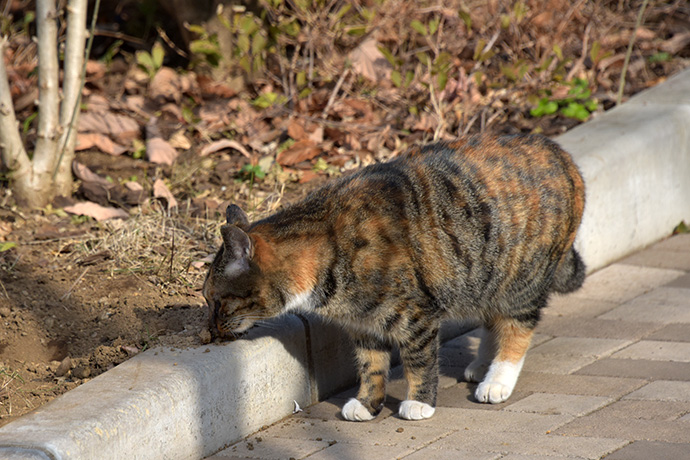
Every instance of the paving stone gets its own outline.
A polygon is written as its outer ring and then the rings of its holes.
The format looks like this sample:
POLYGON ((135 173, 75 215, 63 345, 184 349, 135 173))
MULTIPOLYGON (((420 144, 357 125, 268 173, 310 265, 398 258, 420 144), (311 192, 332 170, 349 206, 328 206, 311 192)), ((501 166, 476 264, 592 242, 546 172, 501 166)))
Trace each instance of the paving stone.
POLYGON ((613 401, 611 398, 599 396, 588 396, 559 394, 539 393, 535 393, 517 402, 507 406, 502 410, 514 412, 538 413, 549 415, 567 415, 582 416, 598 409, 613 401))
POLYGON ((512 454, 526 455, 530 457, 539 456, 580 457, 590 459, 598 459, 607 454, 614 451, 629 442, 622 439, 595 437, 580 437, 560 436, 552 434, 538 433, 524 433, 504 431, 496 431, 490 436, 483 432, 468 430, 463 430, 452 434, 435 443, 440 446, 478 446, 477 451, 501 453, 505 455, 512 454))
POLYGON ((603 319, 628 321, 637 322, 653 322, 665 324, 672 323, 690 323, 690 296, 688 296, 687 289, 662 287, 634 299, 600 316, 603 319))
POLYGON ((536 372, 551 374, 562 374, 560 375, 571 374, 597 360, 592 356, 580 356, 556 354, 550 354, 528 353, 523 367, 523 371, 536 372))
POLYGON ((439 407, 431 419, 416 421, 405 421, 392 417, 388 418, 382 422, 382 426, 389 426, 396 429, 404 429, 406 433, 408 428, 442 426, 452 431, 467 430, 482 432, 489 434, 496 432, 509 431, 531 433, 543 433, 554 430, 573 420, 575 416, 566 414, 547 414, 512 412, 502 410, 492 411, 477 409, 450 408, 439 407))
POLYGON ((593 436, 609 438, 625 439, 629 441, 646 440, 672 442, 688 442, 688 428, 687 424, 677 421, 653 420, 626 418, 621 418, 609 413, 602 413, 598 411, 586 416, 578 418, 556 430, 553 434, 568 436, 582 436, 586 437, 593 436))
POLYGON ((527 371, 522 373, 518 381, 515 391, 528 391, 566 395, 604 396, 614 398, 619 398, 645 385, 648 381, 641 379, 612 377, 570 374, 570 375, 547 374, 527 371))
POLYGON ((582 288, 570 295, 576 298, 594 299, 604 301, 621 303, 632 299, 686 274, 681 270, 662 269, 620 264, 614 264, 599 271, 587 277, 582 288))
POLYGON ((250 458, 270 460, 283 460, 289 458, 294 458, 299 459, 324 449, 330 445, 327 441, 296 439, 282 439, 259 436, 253 436, 249 439, 241 441, 215 455, 222 459, 226 459, 226 455, 238 458, 250 458))
POLYGON ((690 270, 690 255, 686 252, 672 250, 652 249, 651 248, 632 255, 618 262, 624 264, 636 265, 648 267, 670 269, 674 269, 687 271, 690 270))
POLYGON ((576 371, 577 374, 586 375, 611 376, 615 376, 653 380, 690 380, 690 364, 664 361, 639 360, 621 359, 604 358, 583 367, 576 371))
POLYGON ((690 327, 686 324, 669 324, 645 337, 650 340, 670 341, 681 342, 690 342, 690 327))
POLYGON ((565 458, 557 454, 553 456, 539 455, 532 455, 512 454, 501 457, 501 460, 563 460, 584 460, 584 457, 579 457, 569 456, 565 458))
POLYGON ((688 444, 684 443, 670 443, 647 441, 642 440, 630 444, 605 457, 606 460, 626 460, 679 459, 687 458, 688 454, 688 444))
POLYGON ((564 295, 554 295, 549 298, 548 307, 542 310, 545 317, 552 316, 581 317, 595 317, 607 312, 618 306, 619 302, 608 301, 578 297, 573 294, 564 295))
POLYGON ((599 410, 599 415, 627 420, 628 419, 656 420, 665 421, 672 421, 680 419, 682 415, 690 413, 690 402, 672 401, 627 400, 621 400, 613 403, 599 410))
POLYGON ((499 404, 490 404, 480 403, 474 399, 474 395, 477 385, 474 383, 460 382, 455 385, 439 392, 437 400, 437 407, 469 409, 487 411, 496 411, 501 409, 508 404, 519 400, 529 395, 532 392, 515 390, 507 402, 499 404))
POLYGON ((690 273, 689 273, 674 280, 664 285, 664 287, 670 287, 686 289, 690 289, 690 273))
POLYGON ((679 234, 666 239, 661 241, 657 243, 652 246, 653 249, 666 250, 679 251, 690 252, 690 234, 679 234))
POLYGON ((451 459, 456 460, 496 460, 505 458, 499 453, 481 453, 451 448, 441 449, 435 447, 435 444, 431 444, 407 456, 403 457, 403 460, 447 460, 451 459))
POLYGON ((375 445, 348 443, 338 443, 307 457, 311 460, 357 459, 378 460, 388 460, 400 458, 404 456, 412 450, 408 447, 394 445, 375 445))
POLYGON ((643 359, 661 361, 673 361, 690 363, 690 343, 684 342, 657 341, 647 340, 643 340, 613 354, 611 357, 619 359, 643 359))
POLYGON ((579 337, 589 337, 594 338, 638 340, 652 333, 662 327, 659 323, 639 323, 627 321, 611 320, 605 320, 600 318, 584 317, 567 317, 545 316, 535 329, 543 334, 554 336, 579 337))
POLYGON ((690 402, 690 381, 668 381, 660 380, 651 383, 635 391, 624 397, 626 399, 664 401, 681 401, 690 402))
POLYGON ((557 337, 534 348, 530 353, 532 356, 536 354, 549 355, 564 355, 571 356, 600 357, 609 355, 632 342, 628 340, 581 337, 557 337))
POLYGON ((407 421, 392 417, 378 418, 374 421, 361 423, 341 420, 330 420, 324 421, 301 419, 289 419, 273 426, 257 434, 264 438, 275 438, 317 440, 319 438, 326 442, 350 443, 387 446, 395 446, 407 449, 417 448, 452 432, 455 428, 431 423, 424 426, 416 426, 407 421), (397 431, 401 426, 405 431, 397 431))
POLYGON ((686 422, 690 422, 690 413, 687 414, 682 417, 678 419, 681 421, 686 422))

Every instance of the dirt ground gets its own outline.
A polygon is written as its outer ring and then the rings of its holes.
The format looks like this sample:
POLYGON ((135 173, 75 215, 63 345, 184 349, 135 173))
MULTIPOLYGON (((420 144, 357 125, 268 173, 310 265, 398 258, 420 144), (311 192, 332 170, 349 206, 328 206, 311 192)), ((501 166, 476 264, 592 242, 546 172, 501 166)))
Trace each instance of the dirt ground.
MULTIPOLYGON (((249 110, 241 95, 201 89, 191 96, 178 87, 174 95, 152 95, 153 87, 142 81, 132 60, 113 61, 105 74, 92 69, 85 92, 87 111, 104 102, 111 113, 128 114, 139 123, 140 134, 150 128, 146 122, 155 112, 166 140, 180 132, 189 141, 175 146, 180 155, 172 164, 155 163, 149 158, 135 158, 131 147, 125 155, 113 156, 93 148, 80 150, 76 160, 108 183, 82 176, 76 184, 74 197, 59 199, 47 208, 33 212, 16 207, 3 178, 0 187, 0 427, 151 347, 192 347, 208 343, 207 308, 200 293, 210 255, 218 248, 218 230, 224 208, 231 202, 239 202, 255 218, 268 214, 286 203, 296 200, 331 177, 396 154, 400 145, 431 139, 434 130, 423 113, 412 125, 404 105, 405 116, 394 117, 380 102, 364 99, 352 84, 332 107, 333 81, 316 90, 311 104, 293 108, 291 112, 249 110), (123 209, 129 217, 102 221, 64 212, 63 207, 86 200, 123 209), (283 168, 269 169, 265 177, 247 177, 246 164, 256 168, 266 156, 275 158, 275 145, 289 138, 293 162, 280 152, 276 160, 283 168), (222 125, 233 122, 235 145, 208 155, 198 153, 210 139, 227 136, 222 125), (171 208, 171 197, 157 192, 154 183, 163 179, 178 204, 171 208), (193 123, 180 109, 191 98, 196 98, 193 123), (124 187, 133 182, 143 184, 143 190, 124 187), (273 145, 273 153, 260 152, 263 145, 273 145), (321 122, 331 106, 330 123, 321 122)), ((651 2, 649 21, 626 86, 626 97, 660 82, 690 63, 690 39, 677 30, 687 30, 690 14, 683 2, 651 2), (659 54, 662 47, 682 40, 672 59, 659 54)), ((463 104, 471 100, 476 107, 448 121, 456 132, 490 129, 501 132, 540 132, 551 136, 580 123, 562 116, 530 117, 524 87, 515 86, 512 93, 487 84, 473 89, 470 81, 463 104)), ((622 63, 621 58, 606 69, 586 59, 581 49, 584 12, 577 25, 559 30, 561 35, 573 34, 573 56, 564 69, 580 65, 582 75, 591 77, 600 110, 611 108, 617 75, 611 70, 622 63)), ((636 2, 619 2, 606 21, 593 21, 584 36, 610 38, 611 55, 622 57, 630 35, 612 36, 633 26, 638 6, 636 2), (612 26, 616 14, 622 18, 612 26)), ((466 39, 470 58, 480 38, 489 44, 493 31, 475 24, 475 36, 466 39)), ((31 73, 18 63, 15 69, 29 93, 35 82, 31 73)), ((490 17, 482 2, 471 2, 473 18, 490 17)), ((523 49, 518 33, 506 40, 501 46, 523 49)), ((551 85, 549 80, 531 81, 530 91, 551 85)), ((29 107, 19 114, 20 121, 26 120, 33 109, 29 107)), ((544 16, 534 9, 530 19, 545 21, 544 16)), ((501 71, 487 64, 483 74, 501 71)), ((469 83, 458 76, 457 88, 469 83)), ((111 139, 124 143, 123 138, 111 133, 111 139)), ((16 105, 22 94, 13 94, 16 105)))

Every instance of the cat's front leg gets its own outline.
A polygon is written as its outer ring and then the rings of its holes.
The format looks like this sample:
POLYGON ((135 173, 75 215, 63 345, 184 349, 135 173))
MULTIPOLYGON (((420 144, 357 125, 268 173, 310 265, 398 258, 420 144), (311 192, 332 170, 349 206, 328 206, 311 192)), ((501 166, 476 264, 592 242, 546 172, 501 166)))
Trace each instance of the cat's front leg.
POLYGON ((365 421, 372 420, 382 410, 385 397, 385 387, 390 365, 391 349, 389 344, 372 337, 356 337, 355 342, 355 351, 359 369, 360 387, 356 398, 352 398, 343 406, 342 415, 346 420, 355 421, 365 421))
POLYGON ((429 418, 435 413, 435 409, 438 385, 438 348, 439 344, 438 333, 438 328, 429 328, 417 331, 407 343, 399 345, 405 375, 408 385, 407 399, 401 403, 399 409, 399 417, 410 420, 419 420, 429 418))

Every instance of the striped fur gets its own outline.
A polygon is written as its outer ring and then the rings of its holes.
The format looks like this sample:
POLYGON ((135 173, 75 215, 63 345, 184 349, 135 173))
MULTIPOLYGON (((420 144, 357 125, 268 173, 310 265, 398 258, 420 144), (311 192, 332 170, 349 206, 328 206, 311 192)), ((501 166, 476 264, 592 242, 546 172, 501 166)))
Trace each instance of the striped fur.
MULTIPOLYGON (((510 372, 487 371, 487 375, 513 375, 516 380, 534 328, 550 293, 575 291, 584 281, 584 265, 573 244, 584 208, 584 183, 570 156, 555 143, 542 136, 530 135, 495 137, 485 135, 415 148, 387 163, 371 166, 332 182, 272 216, 250 224, 236 205, 228 208, 228 224, 222 227, 223 243, 208 273, 203 292, 211 308, 211 330, 223 338, 245 331, 254 321, 290 311, 308 311, 341 324, 354 337, 361 384, 356 400, 374 417, 382 408, 392 346, 399 346, 408 385, 407 401, 405 413, 432 414, 436 401, 438 374, 438 332, 442 319, 478 319, 486 328, 485 362, 473 363, 471 378, 483 377, 479 369, 518 369, 510 372)), ((514 384, 499 376, 496 382, 481 382, 476 399, 500 403, 489 394, 509 395, 514 384)), ((350 405, 350 412, 362 414, 360 404, 350 405)))

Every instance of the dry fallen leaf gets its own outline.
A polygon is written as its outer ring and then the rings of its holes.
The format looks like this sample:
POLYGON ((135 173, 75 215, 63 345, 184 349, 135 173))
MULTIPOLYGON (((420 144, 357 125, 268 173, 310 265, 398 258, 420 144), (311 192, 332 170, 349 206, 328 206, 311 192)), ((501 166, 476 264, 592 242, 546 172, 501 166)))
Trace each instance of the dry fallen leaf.
POLYGON ((166 141, 159 137, 155 137, 146 140, 146 154, 148 161, 157 164, 163 164, 172 165, 179 154, 180 153, 166 141))
POLYGON ((315 157, 321 153, 321 149, 311 141, 306 139, 297 142, 287 149, 278 154, 276 160, 281 166, 289 166, 294 165, 303 161, 309 160, 315 157))
POLYGON ((121 143, 126 143, 130 140, 138 137, 140 133, 140 126, 135 120, 127 116, 115 114, 111 112, 93 112, 91 111, 80 114, 78 122, 78 133, 98 133, 108 135, 114 138, 121 143))
POLYGON ((383 54, 377 47, 377 41, 371 36, 361 43, 347 55, 352 64, 353 70, 360 75, 374 82, 381 80, 389 81, 392 70, 392 67, 383 54))
POLYGON ((205 146, 200 152, 200 156, 206 156, 212 153, 219 151, 223 149, 230 148, 236 150, 248 158, 252 157, 250 153, 247 151, 243 145, 236 141, 228 139, 221 139, 205 146))
POLYGON ((86 215, 100 221, 116 218, 127 219, 129 216, 125 210, 102 206, 92 202, 78 202, 78 203, 62 208, 67 212, 79 215, 86 215))
POLYGON ((72 164, 72 169, 75 176, 79 179, 86 182, 94 182, 105 186, 112 185, 105 178, 93 172, 86 166, 74 160, 72 164))
POLYGON ((179 206, 177 202, 173 195, 165 184, 162 179, 156 179, 153 185, 153 194, 155 198, 162 198, 166 200, 168 209, 179 206))
POLYGON ((112 141, 109 137, 104 134, 96 133, 79 133, 76 138, 77 142, 76 143, 75 150, 79 151, 89 149, 94 147, 103 152, 114 156, 118 156, 129 150, 125 147, 112 141))

